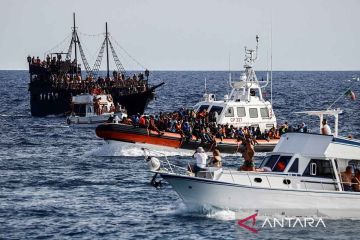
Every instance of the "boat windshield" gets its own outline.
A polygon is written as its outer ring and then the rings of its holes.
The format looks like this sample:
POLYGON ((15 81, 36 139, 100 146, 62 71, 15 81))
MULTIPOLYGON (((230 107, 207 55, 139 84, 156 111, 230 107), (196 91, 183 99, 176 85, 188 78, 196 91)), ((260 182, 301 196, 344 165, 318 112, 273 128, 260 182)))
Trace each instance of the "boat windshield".
POLYGON ((284 156, 276 155, 272 155, 265 158, 261 165, 261 167, 271 169, 271 171, 276 172, 283 172, 286 168, 292 157, 293 156, 284 156))
POLYGON ((212 106, 211 111, 210 109, 209 115, 211 115, 211 113, 215 113, 215 112, 219 115, 221 115, 221 113, 223 109, 223 107, 217 106, 212 106))
POLYGON ((202 112, 205 108, 206 111, 209 107, 209 105, 201 105, 198 110, 198 112, 202 112))

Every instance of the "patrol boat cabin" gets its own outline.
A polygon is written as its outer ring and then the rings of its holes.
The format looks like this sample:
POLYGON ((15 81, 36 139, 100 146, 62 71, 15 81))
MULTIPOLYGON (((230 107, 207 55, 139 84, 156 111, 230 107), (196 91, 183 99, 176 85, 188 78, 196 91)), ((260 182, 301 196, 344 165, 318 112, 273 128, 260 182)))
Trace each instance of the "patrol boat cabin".
POLYGON ((204 101, 199 102, 194 106, 194 110, 198 113, 205 111, 209 114, 209 121, 222 125, 232 125, 235 127, 260 127, 260 131, 268 130, 276 126, 276 118, 272 107, 272 103, 264 99, 262 91, 269 83, 269 78, 265 81, 258 81, 253 65, 257 59, 258 43, 258 35, 256 39, 257 43, 256 49, 249 49, 245 48, 245 58, 244 71, 240 76, 239 81, 232 81, 230 75, 229 83, 232 90, 231 91, 230 95, 225 95, 223 99, 217 100, 215 94, 209 93, 204 93, 204 101))

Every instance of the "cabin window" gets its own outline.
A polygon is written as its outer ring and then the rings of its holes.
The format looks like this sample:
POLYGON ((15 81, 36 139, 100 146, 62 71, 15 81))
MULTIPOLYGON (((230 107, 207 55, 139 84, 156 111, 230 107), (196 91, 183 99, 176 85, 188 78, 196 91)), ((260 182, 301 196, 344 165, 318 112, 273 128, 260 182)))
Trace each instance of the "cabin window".
POLYGON ((256 108, 249 108, 249 112, 250 118, 258 118, 258 109, 256 108))
POLYGON ((286 168, 292 157, 293 156, 281 156, 274 166, 272 170, 274 172, 283 172, 286 168))
POLYGON ((281 155, 270 155, 272 156, 268 156, 264 161, 262 165, 262 167, 267 167, 271 169, 272 169, 275 164, 280 156, 281 155))
POLYGON ((237 107, 237 116, 240 117, 246 117, 246 114, 245 107, 237 107))
POLYGON ((296 158, 293 163, 289 170, 287 171, 290 173, 298 173, 298 170, 299 160, 300 159, 296 158))
POLYGON ((223 109, 223 107, 217 106, 212 106, 210 111, 209 114, 210 115, 213 113, 218 113, 216 114, 221 115, 221 113, 223 109))
POLYGON ((328 160, 315 159, 311 159, 311 160, 308 165, 303 174, 303 176, 317 177, 328 178, 332 178, 334 177, 333 173, 333 169, 330 161, 328 160))
POLYGON ((269 110, 266 108, 260 108, 260 114, 262 118, 269 118, 269 110))
POLYGON ((234 112, 233 107, 228 107, 225 114, 225 117, 234 117, 234 112))
POLYGON ((201 105, 198 110, 198 112, 202 112, 205 108, 206 111, 209 107, 209 105, 201 105))
POLYGON ((354 171, 356 169, 360 169, 360 161, 352 160, 348 162, 348 165, 353 167, 354 171))
POLYGON ((86 105, 84 104, 75 104, 74 107, 74 113, 79 116, 82 117, 86 116, 86 105))

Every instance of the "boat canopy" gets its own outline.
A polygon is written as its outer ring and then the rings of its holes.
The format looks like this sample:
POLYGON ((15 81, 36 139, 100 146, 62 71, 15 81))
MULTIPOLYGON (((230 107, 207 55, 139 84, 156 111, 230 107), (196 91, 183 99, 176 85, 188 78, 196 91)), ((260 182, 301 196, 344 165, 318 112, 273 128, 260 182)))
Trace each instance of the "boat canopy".
POLYGON ((93 104, 93 97, 94 99, 93 95, 89 94, 84 94, 80 95, 74 96, 72 98, 72 103, 75 104, 93 104))
POLYGON ((333 159, 345 159, 360 160, 360 141, 345 138, 335 137, 331 135, 312 134, 306 133, 287 133, 283 135, 274 150, 274 152, 293 154, 299 154, 303 156, 316 157, 326 158, 333 159))

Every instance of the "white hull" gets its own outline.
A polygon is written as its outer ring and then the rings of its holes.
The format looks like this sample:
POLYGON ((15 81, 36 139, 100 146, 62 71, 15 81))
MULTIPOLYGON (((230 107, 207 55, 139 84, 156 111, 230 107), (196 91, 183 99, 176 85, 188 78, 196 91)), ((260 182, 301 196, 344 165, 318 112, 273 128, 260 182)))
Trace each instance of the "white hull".
POLYGON ((68 117, 68 118, 67 122, 71 124, 98 124, 106 122, 109 119, 110 115, 99 115, 95 116, 81 117, 76 116, 72 116, 68 117))
POLYGON ((204 179, 186 176, 182 176, 165 173, 159 173, 170 184, 188 206, 210 207, 210 206, 222 209, 228 209, 238 211, 253 212, 257 211, 260 215, 279 214, 289 216, 317 216, 335 218, 360 218, 360 205, 358 204, 360 199, 360 193, 349 192, 319 191, 287 189, 264 188, 247 186, 204 179))

